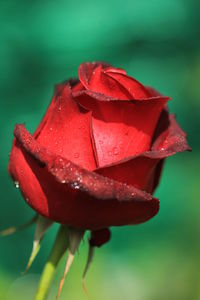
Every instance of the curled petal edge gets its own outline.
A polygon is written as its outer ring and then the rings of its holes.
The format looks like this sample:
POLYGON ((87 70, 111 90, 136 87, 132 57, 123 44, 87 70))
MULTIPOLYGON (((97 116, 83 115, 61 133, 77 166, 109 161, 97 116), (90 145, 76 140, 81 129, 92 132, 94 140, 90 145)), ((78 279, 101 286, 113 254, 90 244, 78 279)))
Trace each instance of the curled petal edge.
POLYGON ((60 156, 57 156, 40 145, 26 129, 24 125, 20 124, 15 126, 14 134, 19 144, 37 161, 40 166, 46 166, 48 171, 53 175, 58 182, 68 185, 72 189, 78 190, 94 198, 101 200, 113 200, 117 202, 128 202, 135 203, 136 205, 140 203, 147 204, 147 211, 144 211, 144 216, 135 223, 139 223, 144 222, 156 215, 159 209, 159 200, 155 198, 150 194, 134 187, 102 176, 94 172, 87 171, 68 160, 60 156))
POLYGON ((163 139, 162 135, 156 139, 152 146, 150 151, 143 152, 134 156, 130 156, 117 162, 112 164, 108 164, 101 168, 96 169, 96 171, 117 165, 139 158, 145 157, 151 159, 156 159, 160 160, 174 155, 177 153, 187 151, 192 151, 191 147, 188 145, 186 137, 187 137, 186 133, 180 128, 176 121, 174 113, 169 116, 170 123, 168 136, 163 139), (165 145, 159 149, 159 145, 167 140, 172 142, 170 144, 165 146, 165 145))
POLYGON ((156 101, 163 100, 167 100, 165 101, 171 100, 171 98, 167 96, 157 95, 149 97, 142 99, 124 99, 124 100, 105 95, 97 92, 94 92, 90 90, 82 90, 80 91, 72 92, 73 97, 76 98, 83 96, 81 95, 86 95, 95 99, 103 102, 113 102, 117 101, 118 102, 123 102, 137 103, 145 101, 152 101, 152 100, 156 101))

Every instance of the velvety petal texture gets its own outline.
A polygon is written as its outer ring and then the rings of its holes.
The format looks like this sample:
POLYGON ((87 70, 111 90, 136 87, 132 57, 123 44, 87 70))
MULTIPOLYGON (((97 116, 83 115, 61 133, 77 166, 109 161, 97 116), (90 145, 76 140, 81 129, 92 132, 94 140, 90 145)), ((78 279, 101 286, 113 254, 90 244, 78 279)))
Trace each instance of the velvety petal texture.
POLYGON ((167 157, 186 150, 190 150, 186 140, 186 135, 178 125, 173 115, 169 115, 166 106, 169 97, 163 96, 154 89, 146 87, 130 76, 123 70, 104 63, 96 62, 79 65, 79 80, 73 80, 65 82, 57 86, 51 103, 43 119, 32 136, 23 125, 16 125, 14 132, 15 137, 10 157, 9 171, 14 181, 18 182, 22 193, 28 204, 40 214, 52 220, 78 228, 90 229, 92 233, 90 242, 92 246, 100 246, 110 239, 109 227, 142 223, 153 217, 159 211, 159 200, 151 196, 159 183, 164 161, 167 157))
POLYGON ((10 171, 14 180, 18 180, 20 188, 27 202, 36 210, 43 215, 61 223, 68 224, 75 227, 89 229, 97 229, 114 225, 137 224, 147 220, 157 213, 159 206, 159 201, 146 192, 139 190, 134 187, 113 180, 81 168, 65 158, 52 153, 38 143, 29 133, 23 125, 17 125, 14 133, 16 138, 10 161, 10 171))

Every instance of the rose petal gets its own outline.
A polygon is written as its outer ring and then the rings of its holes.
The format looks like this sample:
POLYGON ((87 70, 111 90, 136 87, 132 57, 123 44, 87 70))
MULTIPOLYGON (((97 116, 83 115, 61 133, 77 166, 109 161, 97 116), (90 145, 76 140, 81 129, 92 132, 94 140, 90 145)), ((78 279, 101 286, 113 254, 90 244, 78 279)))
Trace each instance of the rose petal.
POLYGON ((158 164, 157 164, 155 169, 154 176, 152 176, 152 183, 149 183, 149 187, 150 186, 148 190, 153 194, 156 189, 158 186, 160 182, 160 178, 162 173, 163 167, 165 160, 166 159, 161 159, 158 164))
POLYGON ((105 73, 107 75, 113 79, 119 84, 125 88, 129 93, 131 95, 130 99, 132 99, 143 100, 143 99, 151 97, 151 93, 139 82, 135 79, 125 74, 115 72, 111 72, 108 70, 106 70, 105 73))
POLYGON ((150 148, 156 125, 162 110, 166 103, 167 99, 166 97, 158 97, 155 101, 155 98, 148 101, 131 102, 115 101, 99 101, 95 97, 95 99, 88 95, 82 93, 76 96, 77 101, 83 106, 92 111, 92 129, 95 149, 96 151, 96 160, 99 167, 102 167, 109 164, 115 163, 127 157, 135 155, 142 152, 150 150, 150 148))
POLYGON ((79 78, 83 86, 88 90, 106 95, 115 98, 123 100, 132 99, 141 99, 148 98, 151 94, 143 85, 133 78, 126 75, 126 73, 124 70, 111 67, 105 67, 104 65, 96 63, 94 64, 88 63, 84 63, 79 66, 79 78))
POLYGON ((168 112, 164 109, 162 113, 155 132, 155 140, 153 145, 151 151, 144 152, 136 156, 128 157, 122 161, 96 170, 97 173, 107 177, 136 187, 147 191, 153 193, 159 182, 159 178, 161 173, 163 162, 166 157, 174 155, 178 152, 181 152, 192 149, 187 145, 186 135, 178 125, 175 119, 174 115, 168 115, 168 112))
MULTIPOLYGON (((157 130, 157 134, 156 132, 157 137, 154 142, 152 146, 152 150, 155 151, 166 151, 172 155, 176 153, 176 152, 191 151, 191 147, 187 144, 186 134, 180 127, 176 121, 175 115, 170 113, 169 118, 169 122, 170 124, 168 130, 163 130, 161 134, 159 136, 159 131, 161 130, 158 126, 157 130)), ((165 122, 166 122, 163 117, 163 123, 165 122)), ((165 125, 163 124, 162 126, 166 126, 166 123, 165 125)))
POLYGON ((51 115, 53 110, 54 110, 55 104, 55 96, 54 96, 48 108, 47 109, 47 110, 39 125, 33 135, 36 139, 38 137, 41 131, 46 124, 47 121, 51 115))
POLYGON ((32 207, 41 214, 53 220, 76 227, 94 230, 112 226, 141 223, 146 221, 155 215, 159 209, 159 201, 148 194, 131 186, 126 185, 104 177, 92 172, 83 169, 66 159, 53 154, 47 149, 40 145, 28 132, 23 125, 17 125, 15 129, 15 134, 17 141, 15 141, 13 149, 11 153, 9 170, 14 180, 18 180, 22 193, 32 207))
POLYGON ((151 159, 147 157, 139 157, 141 156, 133 158, 127 160, 127 161, 101 168, 96 170, 97 173, 102 175, 103 176, 114 179, 114 180, 125 183, 129 185, 132 185, 137 188, 140 189, 144 190, 148 192, 152 192, 152 178, 154 178, 154 174, 156 166, 159 161, 159 159, 151 159))
POLYGON ((79 78, 84 87, 89 90, 96 92, 99 92, 108 96, 117 97, 115 98, 122 99, 131 99, 131 95, 121 84, 111 77, 105 73, 104 69, 102 68, 101 64, 95 66, 91 71, 91 67, 89 68, 90 72, 86 71, 87 65, 83 64, 79 66, 79 78))
POLYGON ((47 116, 42 124, 39 131, 34 134, 39 143, 54 153, 55 153, 69 159, 79 165, 89 170, 92 170, 96 168, 95 158, 93 152, 93 148, 91 140, 91 113, 81 107, 73 100, 69 83, 57 87, 56 95, 53 100, 53 103, 48 111, 47 116))
POLYGON ((171 100, 171 98, 167 96, 159 95, 154 95, 152 94, 149 98, 137 99, 119 99, 119 98, 106 95, 99 92, 95 92, 90 90, 85 90, 82 84, 80 83, 76 85, 78 86, 74 86, 72 90, 73 97, 79 99, 84 107, 90 106, 93 104, 87 101, 87 95, 98 101, 111 102, 123 102, 136 103, 142 101, 146 101, 146 102, 154 100, 158 102, 161 97, 164 101, 164 98, 166 101, 171 100))

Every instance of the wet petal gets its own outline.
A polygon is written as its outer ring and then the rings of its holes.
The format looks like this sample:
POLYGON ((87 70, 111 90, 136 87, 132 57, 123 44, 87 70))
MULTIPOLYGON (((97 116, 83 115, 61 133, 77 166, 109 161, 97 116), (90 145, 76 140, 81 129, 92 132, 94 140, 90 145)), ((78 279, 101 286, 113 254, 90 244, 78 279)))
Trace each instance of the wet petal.
POLYGON ((127 76, 125 70, 105 66, 100 63, 85 63, 80 65, 79 70, 79 78, 83 86, 88 90, 98 93, 104 94, 104 95, 123 100, 134 99, 141 99, 148 98, 150 95, 149 91, 140 83, 132 77, 127 76))
POLYGON ((87 169, 92 170, 96 168, 95 159, 93 153, 93 149, 91 141, 91 113, 79 106, 73 99, 71 95, 71 89, 69 83, 67 83, 59 88, 53 101, 53 103, 48 111, 47 116, 40 127, 39 131, 34 134, 39 143, 52 152, 69 159, 79 165, 87 169))
POLYGON ((81 105, 92 111, 92 125, 93 141, 95 149, 96 158, 99 168, 109 164, 115 163, 127 157, 150 150, 151 145, 155 129, 162 110, 169 98, 163 97, 159 97, 146 101, 135 102, 111 101, 101 101, 88 95, 80 94, 76 98, 81 105))
POLYGON ((53 220, 76 227, 90 229, 95 229, 128 224, 137 224, 146 221, 155 215, 159 209, 159 201, 149 194, 128 185, 106 178, 95 173, 83 169, 64 158, 55 155, 42 146, 28 133, 23 125, 18 125, 15 130, 15 134, 17 141, 11 154, 10 165, 9 169, 13 179, 19 181, 20 187, 25 199, 29 199, 28 203, 37 211, 41 214, 53 220))
POLYGON ((102 175, 127 184, 132 185, 140 189, 145 190, 152 194, 158 184, 164 160, 164 159, 177 153, 185 151, 190 150, 190 148, 187 143, 186 136, 185 132, 180 128, 175 120, 174 115, 168 115, 168 112, 164 109, 162 113, 155 131, 154 136, 154 141, 150 151, 147 151, 135 156, 128 157, 120 162, 106 166, 102 168, 97 169, 96 172, 102 175))

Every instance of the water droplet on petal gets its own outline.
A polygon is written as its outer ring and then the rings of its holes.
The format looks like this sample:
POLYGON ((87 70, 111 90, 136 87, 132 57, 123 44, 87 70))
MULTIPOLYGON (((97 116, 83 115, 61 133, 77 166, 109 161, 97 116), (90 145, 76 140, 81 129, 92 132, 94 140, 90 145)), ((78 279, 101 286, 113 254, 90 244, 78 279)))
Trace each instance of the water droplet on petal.
POLYGON ((15 181, 14 184, 16 188, 19 188, 19 182, 17 181, 15 181))
POLYGON ((53 131, 53 128, 51 127, 48 129, 51 131, 53 131))
POLYGON ((75 183, 72 183, 71 187, 72 185, 72 188, 76 189, 80 189, 80 186, 78 182, 73 182, 75 183))

